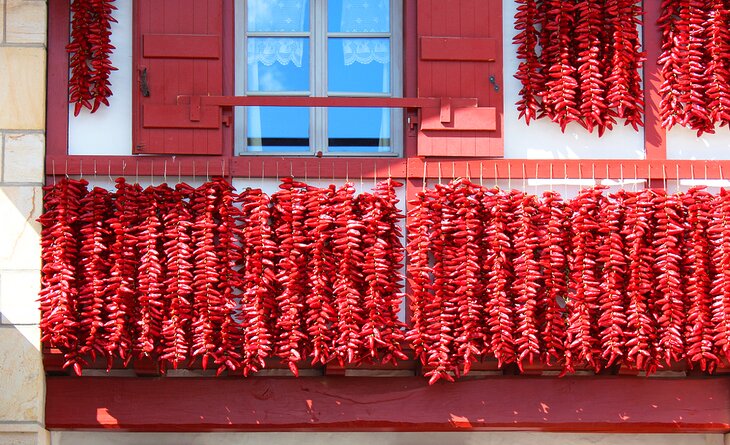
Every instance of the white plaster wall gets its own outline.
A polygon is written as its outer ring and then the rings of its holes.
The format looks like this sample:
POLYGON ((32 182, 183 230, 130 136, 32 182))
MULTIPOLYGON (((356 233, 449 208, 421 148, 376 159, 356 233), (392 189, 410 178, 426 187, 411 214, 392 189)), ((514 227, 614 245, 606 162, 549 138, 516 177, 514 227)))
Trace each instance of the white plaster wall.
POLYGON ((716 160, 725 159, 730 159, 730 127, 716 128, 715 134, 704 134, 700 137, 697 137, 697 132, 693 130, 677 126, 668 131, 667 144, 667 155, 668 159, 716 160))
POLYGON ((514 16, 517 11, 517 3, 513 0, 503 0, 504 99, 505 145, 505 158, 547 159, 576 159, 583 158, 606 159, 643 159, 644 155, 643 138, 643 129, 636 131, 630 126, 624 126, 622 121, 611 131, 607 131, 602 137, 598 137, 597 132, 589 133, 577 123, 572 123, 566 128, 566 132, 562 133, 559 126, 546 118, 534 121, 527 125, 519 116, 515 104, 519 100, 520 82, 514 77, 519 65, 516 52, 518 47, 511 42, 519 32, 513 28, 514 16))
POLYGON ((119 69, 112 72, 110 78, 113 95, 109 98, 110 106, 102 106, 93 114, 84 108, 78 116, 73 116, 73 105, 69 105, 69 153, 73 155, 132 155, 132 87, 133 75, 132 52, 132 0, 116 0, 115 5, 118 9, 113 13, 118 22, 112 24, 111 42, 116 48, 111 56, 112 64, 119 69))
POLYGON ((209 433, 197 434, 153 433, 107 433, 85 432, 53 432, 51 441, 52 445, 180 445, 363 445, 370 445, 374 443, 381 445, 444 445, 580 445, 588 444, 599 445, 723 445, 723 435, 679 434, 666 435, 654 434, 585 434, 520 433, 485 432, 443 433, 249 433, 209 433))

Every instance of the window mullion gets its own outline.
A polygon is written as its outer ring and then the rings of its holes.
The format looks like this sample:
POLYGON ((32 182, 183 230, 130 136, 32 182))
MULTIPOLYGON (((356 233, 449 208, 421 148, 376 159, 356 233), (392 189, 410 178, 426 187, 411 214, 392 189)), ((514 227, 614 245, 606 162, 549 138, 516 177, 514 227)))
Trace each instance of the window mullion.
MULTIPOLYGON (((316 25, 316 45, 317 49, 316 54, 314 79, 316 96, 327 96, 327 8, 327 0, 312 0, 316 5, 316 13, 318 19, 316 25)), ((316 108, 315 129, 317 136, 315 151, 321 150, 327 152, 327 108, 316 108)))

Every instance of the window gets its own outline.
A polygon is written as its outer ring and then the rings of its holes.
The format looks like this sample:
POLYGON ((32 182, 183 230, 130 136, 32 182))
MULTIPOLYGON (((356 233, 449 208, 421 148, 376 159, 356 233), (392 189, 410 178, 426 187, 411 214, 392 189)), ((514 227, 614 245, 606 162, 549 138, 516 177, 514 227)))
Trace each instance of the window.
MULTIPOLYGON (((246 0, 236 7, 236 95, 330 96, 357 97, 398 97, 402 95, 401 0, 246 0)), ((235 149, 237 154, 312 154, 321 151, 326 155, 398 155, 402 145, 402 110, 386 108, 362 108, 248 107, 236 110, 235 149)))

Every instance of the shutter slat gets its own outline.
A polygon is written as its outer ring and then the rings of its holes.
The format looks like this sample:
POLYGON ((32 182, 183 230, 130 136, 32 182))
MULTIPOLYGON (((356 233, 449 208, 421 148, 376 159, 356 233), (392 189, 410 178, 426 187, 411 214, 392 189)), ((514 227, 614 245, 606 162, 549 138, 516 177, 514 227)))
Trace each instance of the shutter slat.
POLYGON ((143 56, 155 58, 180 58, 203 59, 216 59, 220 58, 221 46, 221 37, 217 35, 181 35, 147 34, 144 38, 143 56))
POLYGON ((497 40, 488 38, 421 37, 421 60, 446 61, 488 61, 492 62, 496 60, 497 48, 497 40))

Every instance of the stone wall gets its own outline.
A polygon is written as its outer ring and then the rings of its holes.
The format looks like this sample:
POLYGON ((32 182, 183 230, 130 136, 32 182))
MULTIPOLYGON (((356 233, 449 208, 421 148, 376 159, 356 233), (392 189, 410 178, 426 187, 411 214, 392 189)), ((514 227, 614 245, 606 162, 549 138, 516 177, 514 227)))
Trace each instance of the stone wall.
POLYGON ((35 221, 42 208, 43 163, 45 146, 46 24, 46 0, 0 0, 0 229, 0 352, 0 445, 49 444, 49 437, 43 427, 44 383, 39 345, 37 297, 40 265, 39 226, 35 221))

